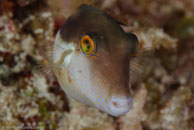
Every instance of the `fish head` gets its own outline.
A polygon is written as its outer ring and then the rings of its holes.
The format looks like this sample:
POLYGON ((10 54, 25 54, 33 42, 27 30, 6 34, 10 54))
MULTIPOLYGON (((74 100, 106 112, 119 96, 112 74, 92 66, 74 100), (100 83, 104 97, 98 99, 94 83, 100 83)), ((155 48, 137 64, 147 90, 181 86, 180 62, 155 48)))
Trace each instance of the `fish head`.
POLYGON ((126 33, 114 19, 103 11, 93 7, 86 5, 81 5, 76 11, 73 15, 71 15, 57 33, 54 45, 53 54, 52 60, 54 68, 54 72, 61 86, 67 95, 81 102, 90 106, 96 107, 103 111, 107 112, 114 116, 119 116, 124 114, 128 112, 132 107, 132 99, 130 93, 130 56, 135 54, 137 49, 137 45, 138 41, 136 36, 131 33, 126 33))

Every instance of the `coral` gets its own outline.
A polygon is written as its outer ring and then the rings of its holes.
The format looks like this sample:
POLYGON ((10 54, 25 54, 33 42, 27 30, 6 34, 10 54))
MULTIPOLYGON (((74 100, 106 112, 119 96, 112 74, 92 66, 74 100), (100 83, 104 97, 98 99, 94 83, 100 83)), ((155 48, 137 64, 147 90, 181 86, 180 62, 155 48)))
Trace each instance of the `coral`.
POLYGON ((173 95, 169 101, 167 102, 165 107, 160 110, 161 116, 161 127, 164 129, 172 129, 181 130, 186 128, 189 129, 194 129, 191 127, 189 127, 189 111, 190 111, 187 105, 187 102, 193 98, 190 87, 185 86, 181 86, 173 95))
POLYGON ((176 49, 176 47, 177 39, 171 37, 167 34, 161 29, 154 28, 150 28, 144 31, 141 31, 138 35, 138 39, 141 44, 143 44, 142 47, 145 48, 151 48, 158 49, 162 47, 162 48, 169 49, 176 49))
POLYGON ((133 109, 125 115, 118 118, 120 119, 118 119, 119 125, 119 129, 122 130, 129 130, 127 129, 136 130, 142 130, 141 121, 145 120, 144 119, 143 114, 144 110, 143 112, 144 105, 146 101, 147 93, 147 91, 144 84, 143 83, 140 87, 140 88, 136 93, 133 99, 133 109))
POLYGON ((116 125, 114 122, 113 118, 106 113, 100 111, 95 108, 89 108, 89 107, 79 103, 71 99, 70 102, 70 104, 71 108, 69 113, 64 114, 64 116, 62 120, 60 121, 60 125, 59 130, 63 130, 65 129, 72 130, 76 129, 77 130, 114 130, 116 129, 116 125))

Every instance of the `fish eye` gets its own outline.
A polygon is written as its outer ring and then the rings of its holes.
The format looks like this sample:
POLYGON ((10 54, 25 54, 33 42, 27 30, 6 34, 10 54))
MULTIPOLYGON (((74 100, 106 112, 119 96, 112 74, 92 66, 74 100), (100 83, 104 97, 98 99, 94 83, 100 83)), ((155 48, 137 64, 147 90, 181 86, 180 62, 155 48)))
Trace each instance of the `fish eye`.
POLYGON ((96 45, 92 38, 88 35, 84 35, 81 39, 80 46, 82 51, 87 55, 93 55, 96 51, 96 45))

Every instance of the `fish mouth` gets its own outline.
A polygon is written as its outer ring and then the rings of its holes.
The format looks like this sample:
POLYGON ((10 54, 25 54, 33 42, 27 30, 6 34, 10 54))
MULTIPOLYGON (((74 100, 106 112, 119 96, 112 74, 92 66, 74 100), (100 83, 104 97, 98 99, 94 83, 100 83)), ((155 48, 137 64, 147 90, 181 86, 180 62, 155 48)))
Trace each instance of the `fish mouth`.
POLYGON ((130 110, 131 110, 133 102, 132 103, 132 99, 131 97, 121 96, 112 96, 108 102, 109 113, 112 115, 117 117, 122 115, 126 113, 130 110))

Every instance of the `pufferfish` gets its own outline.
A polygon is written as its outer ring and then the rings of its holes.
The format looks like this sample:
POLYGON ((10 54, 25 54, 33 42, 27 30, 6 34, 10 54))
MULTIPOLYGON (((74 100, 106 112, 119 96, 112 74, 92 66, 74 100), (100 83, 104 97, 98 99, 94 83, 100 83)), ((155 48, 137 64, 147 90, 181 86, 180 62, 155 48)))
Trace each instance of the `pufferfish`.
POLYGON ((137 51, 138 41, 137 37, 132 33, 127 33, 120 27, 120 23, 115 20, 105 12, 97 8, 83 4, 69 17, 59 30, 56 35, 53 48, 52 59, 52 68, 54 72, 61 87, 68 96, 82 103, 90 106, 95 107, 116 117, 124 114, 128 112, 132 107, 132 99, 130 95, 130 59, 136 55, 137 51))

